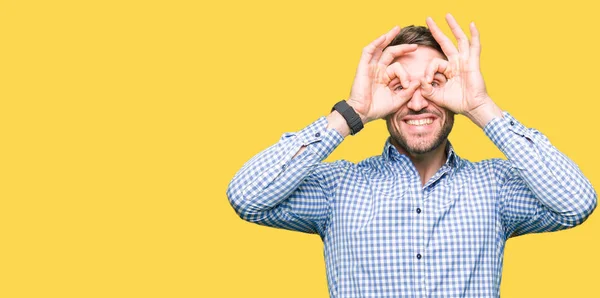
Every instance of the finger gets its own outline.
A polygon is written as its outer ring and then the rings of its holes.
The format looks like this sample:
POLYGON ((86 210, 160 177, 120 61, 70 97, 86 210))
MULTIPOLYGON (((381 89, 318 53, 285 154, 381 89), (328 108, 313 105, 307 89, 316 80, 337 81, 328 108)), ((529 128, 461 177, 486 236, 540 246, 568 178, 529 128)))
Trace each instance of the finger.
POLYGON ((378 62, 378 64, 385 67, 389 65, 395 59, 407 53, 415 51, 419 45, 413 44, 400 44, 402 45, 391 46, 385 49, 382 54, 378 62))
POLYGON ((441 106, 442 106, 440 102, 440 92, 438 88, 434 88, 429 82, 427 82, 425 78, 421 78, 419 86, 421 89, 421 95, 427 99, 441 106))
POLYGON ((463 31, 452 15, 448 13, 446 16, 446 20, 457 41, 458 47, 459 52, 464 56, 462 57, 469 57, 469 42, 468 38, 463 31))
POLYGON ((398 26, 393 27, 388 33, 382 35, 378 38, 373 41, 363 49, 361 57, 359 63, 358 68, 357 75, 365 75, 369 70, 369 64, 376 52, 381 52, 382 46, 384 44, 386 44, 386 39, 387 41, 389 35, 396 34, 400 31, 398 26))
POLYGON ((369 63, 373 63, 377 62, 382 54, 383 49, 388 46, 398 34, 400 31, 400 27, 396 26, 389 31, 389 32, 384 35, 385 38, 382 42, 377 45, 375 50, 372 55, 370 60, 369 63))
POLYGON ((456 48, 452 42, 440 29, 430 16, 426 20, 427 25, 431 32, 434 38, 440 45, 444 53, 448 57, 453 56, 459 54, 456 48))
POLYGON ((437 58, 431 60, 426 69, 425 74, 425 81, 429 84, 431 83, 436 73, 440 73, 442 74, 448 79, 452 77, 450 65, 448 61, 443 59, 437 58))
POLYGON ((470 54, 470 58, 472 62, 472 65, 479 69, 479 67, 481 48, 480 39, 478 30, 476 27, 474 22, 471 22, 470 27, 471 37, 470 54))
POLYGON ((389 84, 393 79, 398 78, 403 88, 408 88, 410 84, 409 77, 408 79, 408 74, 404 68, 399 62, 395 62, 386 68, 386 73, 387 77, 384 81, 384 84, 389 84))
MULTIPOLYGON (((401 81, 398 77, 397 77, 393 79, 388 83, 387 84, 388 88, 392 89, 396 89, 391 86, 397 87, 395 86, 398 85, 402 86, 401 81)), ((402 87, 403 89, 405 88, 403 87, 402 87)))
POLYGON ((404 89, 400 92, 397 94, 400 96, 404 99, 407 100, 411 98, 414 93, 420 86, 421 85, 419 81, 417 80, 413 80, 415 81, 411 81, 408 87, 404 89))
POLYGON ((361 57, 359 64, 368 64, 377 48, 385 39, 385 34, 384 34, 372 42, 364 48, 361 57))
POLYGON ((394 106, 393 110, 396 110, 406 103, 413 95, 420 85, 420 82, 417 80, 413 81, 412 81, 408 87, 402 90, 394 95, 394 106))

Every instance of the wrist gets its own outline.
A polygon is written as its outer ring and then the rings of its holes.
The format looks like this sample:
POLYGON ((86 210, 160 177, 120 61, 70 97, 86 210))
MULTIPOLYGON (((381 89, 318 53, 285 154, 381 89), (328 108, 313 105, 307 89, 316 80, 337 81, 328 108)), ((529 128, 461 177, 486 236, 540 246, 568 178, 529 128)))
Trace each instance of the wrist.
POLYGON ((501 109, 488 97, 483 103, 470 111, 465 113, 464 115, 481 128, 483 129, 492 119, 497 118, 503 118, 503 113, 501 109))
POLYGON ((333 128, 345 138, 346 136, 350 135, 350 128, 348 124, 341 114, 338 112, 334 110, 329 114, 326 118, 328 122, 327 129, 333 128))
POLYGON ((342 116, 350 130, 350 135, 354 135, 364 128, 364 123, 360 115, 357 113, 355 108, 348 104, 349 101, 343 100, 333 105, 332 112, 336 111, 342 116))
POLYGON ((359 106, 360 105, 351 99, 346 100, 346 101, 350 107, 352 107, 354 110, 359 116, 363 124, 363 125, 371 121, 366 116, 361 113, 359 108, 358 108, 359 106))

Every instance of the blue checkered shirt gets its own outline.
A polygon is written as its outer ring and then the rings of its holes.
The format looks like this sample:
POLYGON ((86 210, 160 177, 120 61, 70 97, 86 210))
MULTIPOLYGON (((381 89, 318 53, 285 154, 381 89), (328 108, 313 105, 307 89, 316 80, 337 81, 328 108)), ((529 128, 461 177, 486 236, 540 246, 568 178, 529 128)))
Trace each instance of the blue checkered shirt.
POLYGON ((369 158, 356 164, 344 160, 328 163, 322 162, 344 139, 335 129, 327 129, 327 120, 323 117, 297 133, 284 134, 280 141, 248 161, 231 181, 227 193, 230 203, 242 219, 263 225, 304 232, 319 234, 323 241, 329 293, 333 297, 499 297, 505 243, 508 238, 524 234, 561 230, 581 224, 596 207, 596 192, 575 164, 553 146, 538 130, 526 128, 505 111, 504 117, 492 120, 483 130, 509 160, 495 159, 473 162, 460 158, 448 144, 448 160, 424 186, 410 160, 387 141, 382 155, 369 158), (307 149, 294 157, 303 145, 307 149))

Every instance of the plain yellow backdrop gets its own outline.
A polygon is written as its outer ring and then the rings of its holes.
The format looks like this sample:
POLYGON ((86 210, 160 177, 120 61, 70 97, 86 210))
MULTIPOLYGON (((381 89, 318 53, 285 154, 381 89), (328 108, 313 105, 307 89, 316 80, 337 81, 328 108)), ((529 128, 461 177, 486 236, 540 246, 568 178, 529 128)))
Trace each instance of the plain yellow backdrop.
MULTIPOLYGON (((600 164, 597 157, 599 95, 597 74, 600 67, 595 39, 600 25, 597 8, 582 0, 562 1, 552 4, 546 1, 302 1, 53 1, 1 0, 0 9, 0 297, 328 297, 322 249, 318 236, 266 228, 241 221, 229 205, 225 193, 228 183, 244 162, 279 139, 283 132, 296 131, 328 112, 333 104, 348 95, 362 47, 395 25, 424 24, 428 15, 446 28, 442 16, 451 11, 465 29, 471 20, 479 26, 483 46, 482 67, 488 90, 497 103, 526 125, 541 130, 561 150, 573 159, 596 187, 600 186, 600 164)), ((524 236, 507 241, 501 292, 504 297, 599 297, 599 215, 594 213, 580 228, 554 233, 524 236)), ((460 116, 450 137, 459 155, 472 161, 503 156, 478 128, 460 116)), ((361 134, 349 138, 328 158, 356 161, 381 152, 387 133, 383 122, 370 123, 361 134)))

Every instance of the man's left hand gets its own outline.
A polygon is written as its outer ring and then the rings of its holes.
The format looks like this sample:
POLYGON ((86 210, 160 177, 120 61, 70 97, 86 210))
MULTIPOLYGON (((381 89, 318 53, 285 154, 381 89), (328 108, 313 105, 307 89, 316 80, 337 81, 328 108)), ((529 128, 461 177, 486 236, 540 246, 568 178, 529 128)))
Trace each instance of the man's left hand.
POLYGON ((436 59, 431 61, 421 82, 421 92, 424 97, 440 106, 458 114, 462 114, 466 116, 482 128, 495 117, 502 117, 502 111, 492 100, 488 95, 480 69, 480 56, 481 48, 478 31, 474 23, 470 23, 471 40, 469 40, 452 15, 447 14, 446 20, 457 41, 458 50, 450 39, 445 35, 431 18, 427 18, 426 22, 433 36, 440 45, 448 60, 436 59), (446 83, 438 86, 431 86, 435 73, 442 73, 447 79, 446 83))

